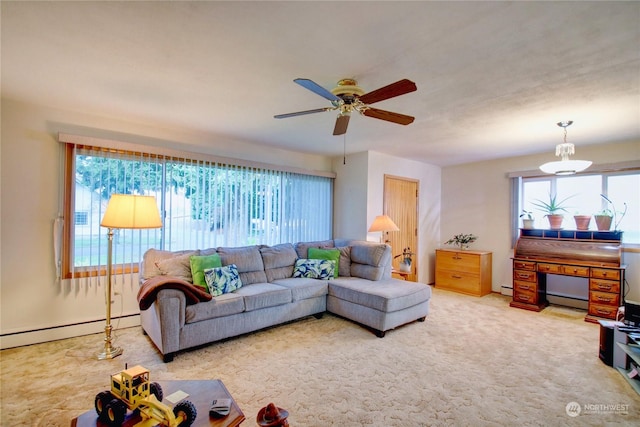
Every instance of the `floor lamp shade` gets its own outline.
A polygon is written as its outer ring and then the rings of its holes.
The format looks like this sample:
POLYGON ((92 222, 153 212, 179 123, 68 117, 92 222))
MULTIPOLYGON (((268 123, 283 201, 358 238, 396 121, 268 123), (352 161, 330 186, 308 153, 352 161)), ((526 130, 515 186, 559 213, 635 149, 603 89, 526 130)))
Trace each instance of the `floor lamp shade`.
POLYGON ((100 225, 108 228, 107 277, 107 284, 105 292, 106 308, 106 319, 104 349, 97 356, 99 360, 112 359, 122 354, 123 349, 112 345, 111 305, 112 281, 113 229, 146 229, 163 227, 157 206, 155 197, 151 196, 128 195, 122 194, 113 194, 110 199, 100 225))
POLYGON ((157 206, 155 197, 151 196, 147 196, 120 194, 113 194, 110 199, 100 226, 111 228, 138 229, 158 228, 162 227, 162 223, 157 206))

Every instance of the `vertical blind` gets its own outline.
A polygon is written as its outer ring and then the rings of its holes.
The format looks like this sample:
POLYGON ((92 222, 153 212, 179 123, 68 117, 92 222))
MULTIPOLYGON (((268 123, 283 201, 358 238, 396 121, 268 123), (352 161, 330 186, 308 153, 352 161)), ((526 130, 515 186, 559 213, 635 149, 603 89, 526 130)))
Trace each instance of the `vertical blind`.
POLYGON ((107 229, 99 226, 110 196, 115 193, 148 195, 155 196, 163 221, 162 229, 132 230, 114 229, 114 245, 113 260, 117 272, 137 272, 137 266, 145 251, 151 248, 170 250, 203 249, 224 246, 271 245, 289 242, 331 239, 332 222, 333 178, 268 169, 264 167, 243 166, 198 159, 181 158, 68 143, 67 170, 69 186, 65 215, 73 220, 67 222, 67 246, 63 252, 67 257, 65 278, 80 278, 90 283, 105 273, 107 253, 107 229))

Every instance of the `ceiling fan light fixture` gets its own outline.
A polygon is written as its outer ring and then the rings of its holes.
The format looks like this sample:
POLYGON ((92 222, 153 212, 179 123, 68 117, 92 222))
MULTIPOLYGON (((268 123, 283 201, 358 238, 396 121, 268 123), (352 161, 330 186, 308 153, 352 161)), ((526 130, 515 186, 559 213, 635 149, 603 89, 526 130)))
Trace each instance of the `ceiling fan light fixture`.
POLYGON ((564 143, 556 145, 556 156, 560 157, 561 161, 547 162, 539 167, 543 172, 558 175, 571 175, 584 170, 588 168, 592 163, 591 161, 581 160, 570 160, 568 156, 575 154, 575 146, 571 143, 567 143, 566 139, 567 131, 567 127, 571 125, 574 121, 563 121, 556 124, 564 129, 564 143))

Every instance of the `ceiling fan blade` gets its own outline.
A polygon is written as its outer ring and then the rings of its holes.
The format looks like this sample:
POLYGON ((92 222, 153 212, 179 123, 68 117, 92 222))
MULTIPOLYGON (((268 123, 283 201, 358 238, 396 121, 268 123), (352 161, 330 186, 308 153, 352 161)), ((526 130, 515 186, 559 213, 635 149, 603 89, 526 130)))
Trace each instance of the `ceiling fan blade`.
POLYGON ((398 113, 382 110, 371 107, 365 110, 361 113, 366 116, 391 122, 403 125, 407 125, 413 122, 415 119, 414 117, 398 113))
POLYGON ((359 97, 359 100, 365 104, 370 104, 408 93, 417 90, 417 87, 415 83, 407 79, 404 79, 373 91, 365 94, 359 97))
POLYGON ((340 98, 339 98, 328 90, 321 86, 311 80, 302 78, 294 79, 294 82, 315 93, 325 98, 330 101, 340 101, 340 98))
POLYGON ((350 117, 350 114, 339 114, 336 120, 333 135, 342 135, 346 133, 350 117))
POLYGON ((321 108, 296 112, 277 115, 273 117, 279 119, 298 116, 316 113, 334 110, 334 108, 330 107, 324 107, 326 108, 321 108))

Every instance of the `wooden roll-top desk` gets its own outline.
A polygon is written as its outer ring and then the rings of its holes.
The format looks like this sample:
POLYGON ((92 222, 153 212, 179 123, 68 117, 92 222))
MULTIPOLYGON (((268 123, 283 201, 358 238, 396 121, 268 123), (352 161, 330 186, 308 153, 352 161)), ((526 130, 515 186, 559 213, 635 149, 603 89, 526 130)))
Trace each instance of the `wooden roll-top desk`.
POLYGON ((548 305, 546 291, 546 274, 552 274, 587 278, 588 285, 588 311, 585 321, 596 322, 600 319, 615 319, 618 308, 623 303, 625 266, 621 262, 621 247, 622 231, 583 231, 559 230, 521 229, 519 237, 515 246, 513 261, 513 299, 509 306, 536 311, 540 311, 548 305))

